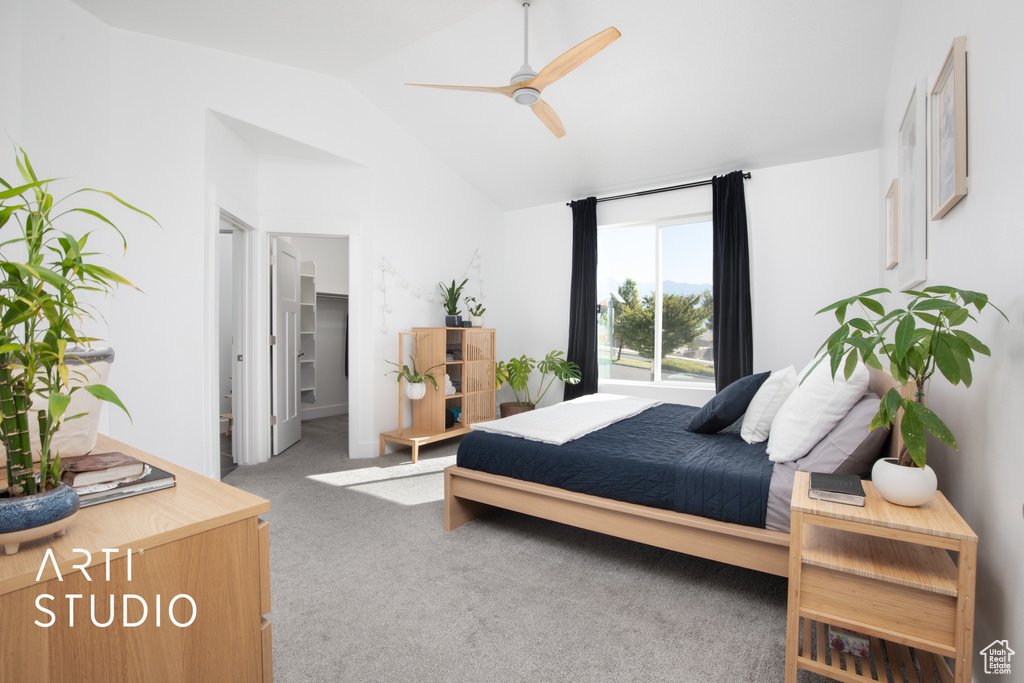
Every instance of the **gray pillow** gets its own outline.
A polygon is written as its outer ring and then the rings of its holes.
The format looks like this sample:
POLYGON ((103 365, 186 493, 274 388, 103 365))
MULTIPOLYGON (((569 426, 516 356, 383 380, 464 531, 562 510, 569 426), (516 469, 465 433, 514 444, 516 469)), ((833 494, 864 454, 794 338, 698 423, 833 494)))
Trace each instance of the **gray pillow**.
POLYGON ((774 464, 772 472, 766 515, 766 529, 790 532, 790 508, 796 471, 804 471, 864 475, 869 472, 875 460, 882 455, 882 449, 889 433, 887 429, 869 430, 871 420, 877 412, 881 400, 875 394, 866 394, 829 433, 805 456, 795 461, 774 464))
POLYGON ((880 404, 880 398, 873 394, 866 394, 820 442, 804 457, 796 461, 800 471, 863 475, 867 473, 880 455, 888 433, 887 429, 881 428, 870 431, 870 422, 877 412, 880 404))
POLYGON ((754 375, 750 375, 734 381, 718 393, 695 414, 687 427, 689 431, 699 433, 716 433, 728 427, 742 417, 758 389, 770 376, 770 371, 754 375))

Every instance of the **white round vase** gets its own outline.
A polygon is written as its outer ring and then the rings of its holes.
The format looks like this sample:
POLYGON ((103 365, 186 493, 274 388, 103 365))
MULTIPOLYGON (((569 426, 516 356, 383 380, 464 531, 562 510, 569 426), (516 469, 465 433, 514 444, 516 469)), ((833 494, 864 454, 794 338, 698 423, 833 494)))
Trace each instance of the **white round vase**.
POLYGON ((405 394, 409 399, 416 400, 423 398, 426 392, 426 384, 422 382, 420 383, 407 383, 405 385, 405 394))
POLYGON ((471 316, 471 322, 473 327, 483 328, 482 316, 471 316))
POLYGON ((931 467, 926 465, 925 468, 900 466, 896 458, 883 458, 876 461, 872 469, 872 482, 882 498, 891 503, 909 507, 916 507, 927 503, 934 495, 937 489, 937 478, 931 467))

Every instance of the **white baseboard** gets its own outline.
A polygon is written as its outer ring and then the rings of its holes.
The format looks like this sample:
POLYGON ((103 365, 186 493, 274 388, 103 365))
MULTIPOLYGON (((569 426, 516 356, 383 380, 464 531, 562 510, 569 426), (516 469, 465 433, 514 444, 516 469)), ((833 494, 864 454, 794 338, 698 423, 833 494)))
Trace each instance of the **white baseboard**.
POLYGON ((338 404, 323 406, 318 406, 301 409, 301 419, 302 421, 346 414, 348 413, 348 403, 343 404, 338 404))

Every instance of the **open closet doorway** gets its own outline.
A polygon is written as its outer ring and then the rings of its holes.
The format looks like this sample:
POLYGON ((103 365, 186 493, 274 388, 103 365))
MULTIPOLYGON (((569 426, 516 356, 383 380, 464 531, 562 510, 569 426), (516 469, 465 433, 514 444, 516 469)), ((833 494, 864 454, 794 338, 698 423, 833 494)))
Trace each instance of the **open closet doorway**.
POLYGON ((348 342, 349 246, 347 238, 283 234, 272 234, 270 246, 272 257, 270 312, 272 342, 271 355, 272 454, 277 455, 284 452, 302 438, 304 423, 321 434, 328 433, 335 437, 324 441, 348 455, 348 342))

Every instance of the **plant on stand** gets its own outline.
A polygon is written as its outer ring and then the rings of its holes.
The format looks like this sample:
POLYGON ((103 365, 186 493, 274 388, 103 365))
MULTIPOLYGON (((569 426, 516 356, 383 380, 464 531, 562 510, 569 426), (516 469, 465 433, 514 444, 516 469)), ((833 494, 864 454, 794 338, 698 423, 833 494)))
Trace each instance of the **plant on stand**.
MULTIPOLYGON (((16 161, 24 182, 16 186, 0 178, 0 311, 0 437, 6 450, 7 489, 1 499, 5 505, 18 498, 69 487, 61 484, 60 453, 53 449, 53 438, 63 423, 83 416, 65 414, 74 392, 82 390, 125 409, 115 392, 100 383, 82 386, 68 361, 75 352, 98 340, 83 332, 84 322, 93 319, 93 307, 83 299, 110 293, 119 285, 132 285, 124 277, 98 263, 100 254, 89 250, 90 231, 77 238, 54 224, 65 216, 76 215, 93 218, 117 233, 125 249, 127 245, 122 232, 105 216, 87 207, 63 205, 73 196, 83 193, 101 194, 150 219, 155 219, 109 192, 89 188, 79 189, 57 200, 48 191, 49 180, 39 180, 24 150, 20 150, 16 161), (28 421, 35 420, 39 428, 39 473, 35 471, 28 421)), ((0 534, 22 530, 11 530, 12 519, 4 520, 0 506, 0 534)), ((77 509, 77 496, 71 488, 74 506, 69 515, 77 509)))
POLYGON ((482 303, 478 303, 475 297, 465 297, 464 301, 471 317, 472 325, 475 327, 482 327, 482 316, 486 310, 486 309, 482 303))
POLYGON ((450 286, 446 285, 442 282, 438 283, 441 290, 441 301, 446 313, 446 327, 461 327, 461 319, 459 307, 459 300, 462 291, 468 282, 468 278, 457 285, 454 278, 450 286))
POLYGON ((403 365, 399 367, 398 363, 386 360, 384 361, 395 366, 396 369, 385 374, 396 374, 399 382, 406 380, 405 393, 408 398, 415 400, 422 398, 425 394, 427 381, 429 381, 436 391, 438 387, 436 380, 430 372, 445 363, 437 364, 420 373, 417 369, 414 358, 410 355, 411 366, 403 365))
POLYGON ((542 360, 538 361, 525 355, 505 361, 499 361, 495 366, 496 389, 507 383, 514 393, 516 401, 500 404, 502 417, 521 412, 533 410, 543 397, 556 379, 568 384, 577 384, 581 379, 581 371, 576 363, 565 359, 562 351, 551 351, 542 360), (531 394, 529 384, 530 375, 535 368, 541 373, 535 394, 531 394), (544 379, 551 375, 546 384, 544 379))
MULTIPOLYGON (((904 444, 895 463, 879 462, 879 470, 890 464, 930 472, 931 490, 923 501, 910 503, 893 500, 885 490, 885 474, 881 482, 873 469, 873 479, 880 493, 888 500, 906 505, 921 505, 934 494, 934 475, 926 464, 927 437, 929 433, 954 450, 958 448, 955 437, 941 418, 926 406, 926 390, 930 379, 938 373, 953 385, 973 383, 971 365, 977 354, 991 356, 989 348, 961 327, 983 309, 990 306, 1006 319, 1006 315, 990 302, 987 294, 946 286, 929 286, 920 291, 908 290, 903 293, 911 297, 905 308, 886 309, 878 297, 892 292, 885 288, 874 289, 834 303, 817 313, 834 312, 840 326, 818 349, 824 353, 819 363, 828 359, 834 378, 841 366, 848 380, 859 361, 877 369, 884 369, 882 357, 887 361, 889 372, 898 384, 912 386, 913 396, 904 396, 898 388, 890 389, 882 398, 878 412, 870 423, 872 429, 894 425, 901 410, 900 431, 904 444), (859 308, 862 314, 846 316, 859 308)), ((893 495, 906 485, 899 482, 893 495)))

